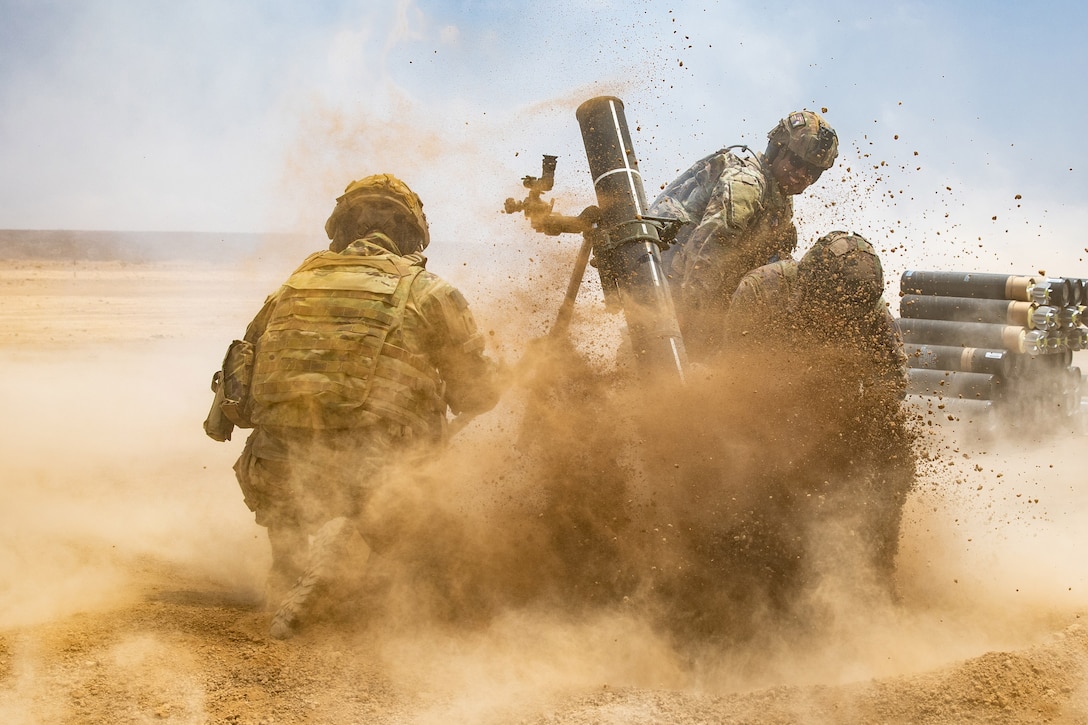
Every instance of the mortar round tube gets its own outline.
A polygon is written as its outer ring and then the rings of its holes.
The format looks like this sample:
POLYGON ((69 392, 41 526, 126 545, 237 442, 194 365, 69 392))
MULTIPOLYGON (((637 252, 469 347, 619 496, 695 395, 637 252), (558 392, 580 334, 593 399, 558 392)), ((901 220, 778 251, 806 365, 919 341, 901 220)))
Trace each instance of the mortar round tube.
POLYGON ((1050 298, 1053 305, 1060 308, 1072 304, 1073 292, 1073 287, 1071 282, 1064 278, 1046 278, 1045 283, 1050 289, 1050 298))
POLYGON ((1082 307, 1072 305, 1068 305, 1058 310, 1058 317, 1061 327, 1066 328, 1076 328, 1082 325, 1082 307))
POLYGON ((931 295, 978 298, 1016 300, 1028 302, 1032 300, 1030 290, 1035 282, 1034 278, 1026 276, 977 273, 907 270, 901 276, 900 292, 904 294, 931 295))
POLYGON ((1003 378, 1014 377, 1019 371, 1018 358, 1016 354, 1004 349, 990 349, 944 345, 936 345, 905 343, 904 348, 908 361, 908 366, 912 368, 937 370, 970 372, 996 375, 1003 378))
POLYGON ((1073 291, 1074 300, 1071 300, 1071 304, 1075 306, 1082 306, 1086 304, 1085 278, 1069 278, 1073 291))
POLYGON ((1032 323, 1032 302, 998 299, 906 294, 900 299, 900 313, 902 317, 969 322, 980 322, 1029 327, 1032 323))
POLYGON ((941 320, 900 318, 899 322, 904 342, 923 344, 948 345, 963 347, 976 347, 992 349, 1004 349, 1021 353, 1028 352, 1028 348, 1025 328, 987 323, 957 322, 941 320))
POLYGON ((1000 398, 1003 392, 1002 380, 998 376, 978 373, 920 369, 912 368, 908 370, 908 383, 907 392, 911 394, 975 400, 995 400, 1000 398))

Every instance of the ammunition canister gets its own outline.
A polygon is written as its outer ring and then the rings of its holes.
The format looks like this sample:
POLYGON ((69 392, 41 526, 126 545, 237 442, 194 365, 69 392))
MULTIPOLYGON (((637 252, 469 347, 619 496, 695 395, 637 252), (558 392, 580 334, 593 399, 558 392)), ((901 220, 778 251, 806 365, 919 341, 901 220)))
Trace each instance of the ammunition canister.
POLYGON ((1073 304, 1073 286, 1071 282, 1064 278, 1047 278, 1044 281, 1050 292, 1050 304, 1059 308, 1073 304))
POLYGON ((1067 278, 1073 290, 1073 298, 1069 303, 1074 306, 1083 306, 1088 303, 1085 296, 1086 295, 1085 284, 1086 280, 1082 278, 1067 278))
POLYGON ((900 315, 906 318, 936 319, 963 322, 981 322, 1028 327, 1032 327, 1032 302, 997 299, 906 294, 900 299, 900 315))
POLYGON ((1047 330, 1055 330, 1061 328, 1061 324, 1058 308, 1051 306, 1039 306, 1033 305, 1026 326, 1032 329, 1047 330))
POLYGON ((1013 300, 1032 302, 1031 289, 1035 284, 1034 278, 1025 276, 978 273, 907 270, 902 274, 900 288, 901 294, 926 295, 1013 300))
POLYGON ((999 400, 1004 392, 1004 381, 998 376, 979 373, 909 368, 907 394, 978 400, 999 400))
POLYGON ((1058 321, 1061 327, 1066 328, 1074 328, 1079 327, 1082 323, 1082 308, 1075 306, 1068 306, 1061 308, 1058 312, 1058 321))
POLYGON ((1007 379, 1017 376, 1023 368, 1024 356, 1004 349, 989 349, 940 345, 905 343, 904 348, 910 368, 970 372, 995 375, 1007 379))
POLYGON ((1019 353, 1038 354, 1041 350, 1040 342, 1046 335, 1040 331, 1013 326, 988 323, 957 322, 942 320, 900 318, 899 322, 904 342, 995 349, 1004 349, 1019 353))

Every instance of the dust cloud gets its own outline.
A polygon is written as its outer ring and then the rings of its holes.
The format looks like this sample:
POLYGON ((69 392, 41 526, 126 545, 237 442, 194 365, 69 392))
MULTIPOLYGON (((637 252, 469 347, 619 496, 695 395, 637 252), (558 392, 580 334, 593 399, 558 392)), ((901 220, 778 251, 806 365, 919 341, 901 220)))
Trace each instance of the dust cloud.
MULTIPOLYGON (((699 371, 688 391, 671 390, 639 377, 623 341, 621 319, 600 309, 599 288, 587 277, 568 346, 538 341, 557 311, 577 243, 528 234, 498 209, 552 147, 542 129, 598 89, 495 119, 472 117, 459 134, 392 87, 382 119, 314 98, 285 160, 274 226, 310 232, 318 249, 330 201, 353 179, 376 170, 400 174, 422 195, 436 234, 431 268, 465 291, 495 352, 511 369, 510 386, 499 408, 466 424, 440 458, 421 468, 401 471, 378 492, 368 514, 392 542, 371 558, 359 596, 287 644, 269 644, 261 598, 270 555, 264 533, 246 509, 231 470, 245 436, 214 444, 199 429, 212 397, 207 384, 225 349, 297 260, 273 248, 261 269, 209 265, 7 264, 0 278, 0 398, 6 410, 0 433, 4 494, 0 525, 0 716, 7 722, 224 721, 366 721, 431 723, 521 721, 560 708, 568 696, 637 690, 648 694, 618 700, 619 723, 657 712, 645 702, 665 691, 699 695, 852 683, 929 671, 992 651, 1031 647, 1080 618, 1088 602, 1084 552, 1088 496, 1083 485, 1083 436, 1053 431, 979 431, 923 405, 913 419, 887 421, 870 410, 848 410, 826 365, 766 369, 733 359, 699 371), (882 440, 880 420, 903 432, 919 428, 920 479, 905 499, 892 589, 872 556, 873 522, 867 485, 883 467, 848 455, 862 441, 882 440), (87 702, 132 703, 120 713, 87 702), (489 200, 478 189, 503 190, 489 200)), ((888 193, 879 171, 826 197, 801 225, 809 241, 888 193)), ((925 248, 902 243, 944 223, 885 210, 858 230, 882 238, 896 270, 925 248)), ((557 211, 573 215, 592 200, 581 159, 563 158, 557 211)), ((1088 691, 1079 670, 1075 673, 1073 717, 1088 712, 1088 691)), ((805 710, 806 692, 790 721, 832 722, 805 710)), ((672 710, 657 719, 681 722, 692 710, 672 710)))
MULTIPOLYGON (((705 369, 691 391, 660 390, 638 378, 616 328, 621 319, 598 309, 589 291, 580 304, 570 345, 524 344, 520 358, 507 360, 512 382, 499 408, 466 424, 441 459, 398 478, 376 495, 370 516, 393 534, 391 547, 372 558, 360 599, 290 647, 322 649, 327 635, 375 653, 386 677, 435 695, 413 714, 416 722, 495 719, 564 693, 600 686, 729 693, 782 684, 835 684, 921 671, 996 648, 1023 647, 1075 618, 1084 605, 1087 582, 1077 558, 1088 501, 1078 482, 1077 437, 972 438, 972 427, 941 429, 924 440, 923 475, 905 506, 896 602, 874 577, 853 511, 809 520, 785 517, 777 500, 843 471, 829 444, 856 416, 837 420, 831 399, 810 394, 782 401, 773 390, 811 390, 814 374, 705 369)), ((207 382, 231 336, 239 333, 252 313, 235 297, 249 295, 255 311, 264 279, 252 279, 217 300, 203 268, 129 268, 123 277, 107 264, 84 264, 72 273, 79 284, 53 288, 45 278, 69 267, 56 262, 48 274, 22 269, 24 293, 6 299, 2 394, 8 409, 2 439, 6 494, 0 622, 8 633, 99 611, 122 610, 173 578, 183 590, 207 590, 256 617, 269 557, 263 533, 245 508, 230 469, 243 438, 215 445, 198 428, 211 398, 207 382), (41 303, 68 310, 49 327, 18 322, 41 303), (204 295, 200 304, 187 301, 196 285, 204 295)), ((496 321, 506 350, 522 344, 502 331, 546 326, 548 305, 511 294, 472 301, 485 321, 498 308, 532 322, 496 321)), ((176 646, 149 636, 113 646, 122 677, 125 662, 179 663, 176 646)), ((36 654, 24 641, 15 669, 29 667, 36 654)), ((195 709, 203 696, 189 692, 182 700, 195 709)))

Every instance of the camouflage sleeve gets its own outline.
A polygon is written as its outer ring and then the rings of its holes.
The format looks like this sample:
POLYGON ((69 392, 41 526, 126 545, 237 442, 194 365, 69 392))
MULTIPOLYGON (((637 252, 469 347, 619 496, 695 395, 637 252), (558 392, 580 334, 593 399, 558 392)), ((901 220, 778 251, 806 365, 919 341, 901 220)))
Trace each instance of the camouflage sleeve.
POLYGON ((723 327, 725 338, 730 345, 747 338, 755 332, 759 316, 757 312, 762 306, 765 299, 762 280, 759 276, 753 273, 749 273, 742 278, 736 290, 733 294, 724 318, 723 327))
POLYGON ((741 280, 732 297, 731 305, 745 305, 753 307, 765 306, 767 302, 767 297, 764 280, 765 275, 761 273, 761 268, 746 274, 741 280))
POLYGON ((905 398, 909 379, 908 370, 908 359, 905 350, 901 328, 898 322, 891 313, 889 308, 885 305, 884 314, 888 328, 889 344, 892 354, 891 368, 894 379, 894 383, 899 391, 899 399, 905 398))
POLYGON ((747 229, 755 216, 763 210, 762 198, 765 186, 763 181, 756 173, 744 168, 729 168, 721 175, 713 186, 706 208, 692 236, 692 241, 697 244, 712 238, 721 243, 728 245, 732 236, 747 229))
POLYGON ((278 292, 267 297, 261 309, 249 324, 243 339, 248 342, 255 344, 266 329, 273 308, 278 297, 278 292))
POLYGON ((494 407, 499 398, 498 367, 485 353, 485 339, 480 333, 467 302, 458 290, 431 273, 423 272, 417 281, 413 291, 413 298, 427 327, 427 352, 445 384, 446 400, 453 413, 483 413, 494 407))
POLYGON ((879 309, 875 311, 874 318, 878 320, 877 330, 872 337, 879 346, 878 359, 879 366, 878 377, 880 384, 888 389, 892 397, 901 400, 905 398, 908 380, 907 365, 908 361, 904 348, 900 326, 882 299, 878 303, 879 309))
POLYGON ((791 261, 781 261, 761 266, 745 274, 731 297, 725 320, 727 338, 735 341, 744 338, 748 343, 760 342, 774 330, 781 332, 789 314, 791 297, 796 271, 796 263, 791 261))
POLYGON ((680 219, 690 224, 698 224, 708 203, 716 181, 723 171, 728 158, 726 152, 722 150, 708 156, 695 163, 667 186, 649 209, 649 215, 680 219))

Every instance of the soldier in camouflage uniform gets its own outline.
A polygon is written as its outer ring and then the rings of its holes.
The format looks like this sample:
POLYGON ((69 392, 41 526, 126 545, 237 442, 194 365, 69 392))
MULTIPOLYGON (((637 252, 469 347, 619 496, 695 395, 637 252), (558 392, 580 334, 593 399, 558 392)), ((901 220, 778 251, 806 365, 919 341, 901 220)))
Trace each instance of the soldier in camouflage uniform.
POLYGON ((723 327, 730 345, 747 343, 754 345, 768 342, 788 344, 789 336, 805 335, 865 349, 872 364, 873 380, 878 381, 898 400, 905 394, 907 360, 899 327, 883 298, 883 274, 879 258, 870 243, 859 235, 836 230, 819 239, 800 261, 782 260, 759 267, 744 276, 732 296, 723 327))
POLYGON ((419 197, 397 178, 383 173, 350 183, 326 223, 330 250, 311 255, 267 301, 244 336, 254 347, 249 417, 255 428, 234 468, 246 502, 260 525, 267 527, 273 558, 269 582, 271 603, 279 602, 270 631, 275 638, 290 637, 311 610, 317 592, 350 573, 336 567, 360 568, 369 549, 357 539, 375 544, 359 524, 367 499, 390 462, 433 450, 446 439, 446 412, 476 414, 489 410, 497 403, 496 366, 484 353, 484 343, 464 298, 457 290, 424 267, 429 230, 419 197))
POLYGON ((745 275, 733 295, 724 322, 727 354, 738 354, 744 368, 754 365, 784 379, 802 382, 803 388, 781 386, 794 413, 783 416, 793 428, 782 431, 785 442, 793 438, 796 467, 793 491, 802 506, 818 501, 818 510, 798 517, 807 523, 815 515, 847 516, 868 549, 873 570, 891 586, 903 502, 915 479, 915 457, 901 402, 905 394, 907 361, 898 325, 883 298, 883 275, 880 261, 873 247, 859 235, 837 230, 819 239, 800 261, 785 260, 765 265, 745 275))
POLYGON ((806 110, 788 114, 768 135, 768 147, 762 156, 743 146, 729 146, 699 161, 668 185, 650 208, 649 215, 687 221, 663 257, 673 287, 681 329, 688 352, 697 357, 720 347, 721 321, 739 281, 750 270, 776 260, 789 258, 797 245, 797 232, 793 222, 792 196, 803 192, 834 164, 837 154, 837 135, 818 113, 806 110))

